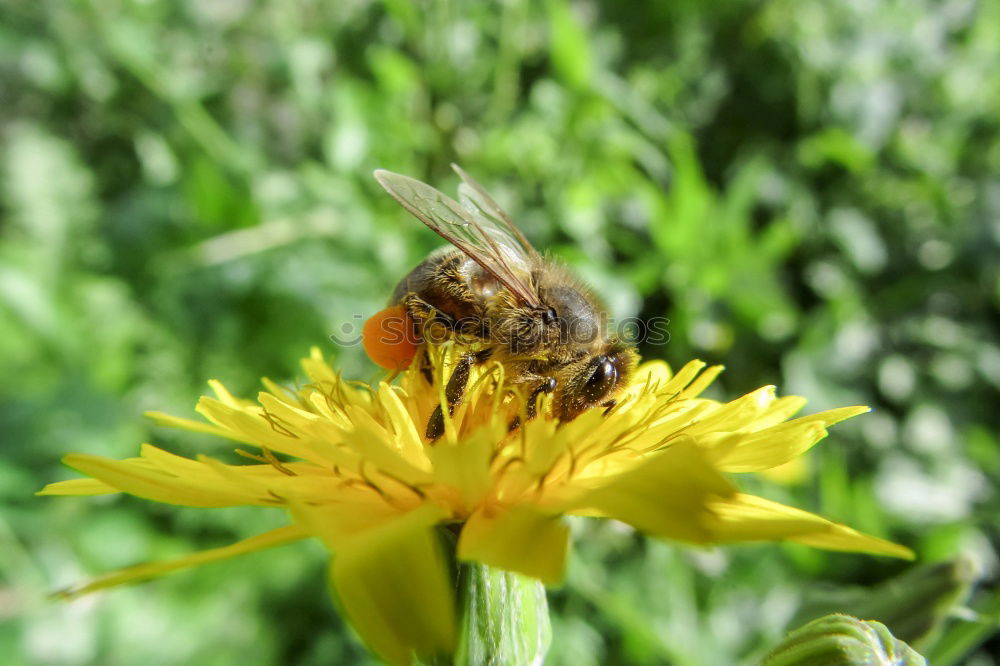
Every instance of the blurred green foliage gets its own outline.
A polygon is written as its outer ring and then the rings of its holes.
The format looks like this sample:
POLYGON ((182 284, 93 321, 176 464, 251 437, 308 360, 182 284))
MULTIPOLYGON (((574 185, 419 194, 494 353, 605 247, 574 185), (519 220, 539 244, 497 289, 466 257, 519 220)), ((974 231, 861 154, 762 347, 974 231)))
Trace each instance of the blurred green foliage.
MULTIPOLYGON (((767 383, 810 398, 810 409, 869 403, 875 412, 841 426, 811 454, 812 469, 798 485, 740 479, 757 491, 910 545, 928 562, 963 554, 995 577, 999 539, 997 408, 1000 386, 1000 3, 991 0, 624 2, 295 1, 11 0, 0 4, 0 376, 0 507, 0 652, 10 664, 367 664, 364 650, 339 619, 325 592, 323 550, 314 544, 288 547, 65 605, 45 600, 46 592, 95 572, 220 544, 263 531, 276 519, 253 511, 173 509, 127 498, 57 499, 31 497, 43 483, 72 476, 58 461, 69 450, 126 458, 148 439, 184 454, 231 455, 225 442, 153 428, 139 416, 147 408, 188 415, 209 377, 251 396, 260 375, 294 381, 297 359, 317 343, 355 378, 377 376, 358 348, 336 348, 328 336, 380 308, 396 280, 438 243, 381 192, 369 174, 378 166, 413 175, 450 192, 456 183, 447 163, 457 160, 493 191, 538 246, 549 249, 597 286, 615 316, 670 317, 671 342, 642 351, 678 365, 693 356, 728 365, 716 393, 732 397, 767 383)), ((780 638, 811 584, 874 584, 907 566, 899 562, 771 545, 700 551, 649 541, 621 527, 580 522, 567 584, 550 593, 554 640, 548 663, 726 665, 753 661, 780 638)), ((1000 664, 988 624, 955 623, 929 649, 942 663, 1000 664)), ((987 584, 971 603, 997 615, 997 595, 987 584)))

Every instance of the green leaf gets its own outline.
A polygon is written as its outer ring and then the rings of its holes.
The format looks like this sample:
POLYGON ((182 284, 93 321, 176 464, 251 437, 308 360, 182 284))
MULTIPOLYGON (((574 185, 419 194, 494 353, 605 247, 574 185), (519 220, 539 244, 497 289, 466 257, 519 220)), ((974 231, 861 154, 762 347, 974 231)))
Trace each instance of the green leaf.
POLYGON ((564 0, 551 0, 547 6, 550 23, 550 47, 553 66, 557 73, 573 88, 585 88, 589 86, 592 73, 591 55, 586 31, 573 14, 571 6, 564 0))

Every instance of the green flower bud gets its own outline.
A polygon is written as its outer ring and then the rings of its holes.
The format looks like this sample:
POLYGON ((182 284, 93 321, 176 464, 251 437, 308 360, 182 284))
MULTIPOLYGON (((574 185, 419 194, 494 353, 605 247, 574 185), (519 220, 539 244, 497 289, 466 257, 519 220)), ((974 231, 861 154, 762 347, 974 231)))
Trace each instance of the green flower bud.
POLYGON ((889 627, 895 636, 918 647, 926 644, 955 609, 964 603, 974 585, 983 576, 977 562, 968 557, 959 557, 952 560, 917 566, 873 588, 853 588, 825 589, 811 596, 790 626, 797 626, 815 618, 832 613, 842 613, 877 620, 889 627))
POLYGON ((790 633, 785 640, 764 658, 761 666, 926 666, 926 660, 905 643, 896 639, 882 623, 871 621, 864 621, 847 615, 833 614, 813 621, 790 633))

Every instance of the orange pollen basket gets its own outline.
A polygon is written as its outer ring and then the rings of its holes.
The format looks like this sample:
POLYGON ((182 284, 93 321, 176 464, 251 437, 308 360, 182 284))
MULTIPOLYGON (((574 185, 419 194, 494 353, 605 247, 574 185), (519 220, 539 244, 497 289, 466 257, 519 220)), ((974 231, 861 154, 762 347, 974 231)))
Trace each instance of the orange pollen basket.
POLYGON ((401 370, 409 366, 416 353, 420 341, 415 331, 414 322, 404 307, 396 305, 382 310, 367 320, 362 328, 362 341, 366 352, 373 362, 382 367, 391 370, 401 370))

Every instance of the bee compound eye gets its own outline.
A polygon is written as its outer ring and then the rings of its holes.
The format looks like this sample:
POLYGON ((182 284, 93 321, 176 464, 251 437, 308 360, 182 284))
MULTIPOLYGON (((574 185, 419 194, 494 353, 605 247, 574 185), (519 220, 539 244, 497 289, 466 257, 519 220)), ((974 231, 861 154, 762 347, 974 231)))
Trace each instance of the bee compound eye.
POLYGON ((548 325, 552 325, 556 322, 557 318, 557 314, 554 308, 550 307, 542 311, 542 320, 544 324, 548 325))
POLYGON ((601 358, 582 389, 582 395, 587 401, 592 402, 598 401, 606 395, 614 386, 617 380, 618 372, 614 364, 605 357, 601 360, 601 358))

